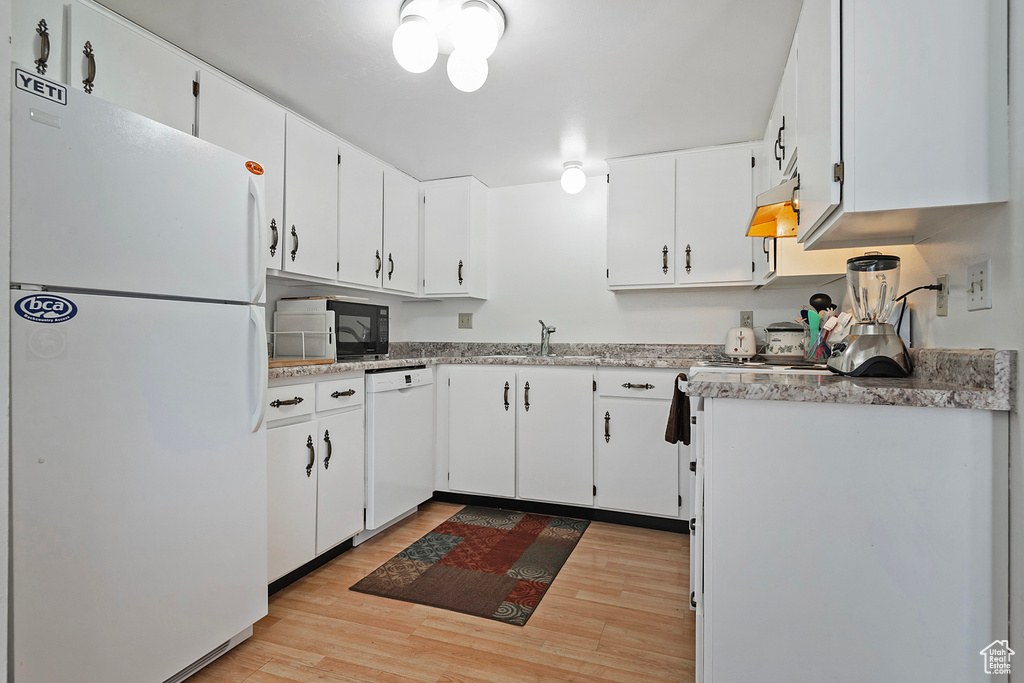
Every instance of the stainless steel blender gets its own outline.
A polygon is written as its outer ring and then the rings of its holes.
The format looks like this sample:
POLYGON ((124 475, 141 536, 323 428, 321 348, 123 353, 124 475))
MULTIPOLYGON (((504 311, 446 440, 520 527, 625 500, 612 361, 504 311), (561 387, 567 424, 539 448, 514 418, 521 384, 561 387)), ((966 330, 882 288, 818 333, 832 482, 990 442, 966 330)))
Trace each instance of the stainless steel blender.
POLYGON ((912 371, 910 355, 902 340, 888 321, 896 302, 900 275, 900 260, 898 256, 866 255, 847 259, 847 284, 857 324, 853 325, 847 337, 833 346, 827 365, 832 371, 842 375, 872 377, 907 377, 912 371))

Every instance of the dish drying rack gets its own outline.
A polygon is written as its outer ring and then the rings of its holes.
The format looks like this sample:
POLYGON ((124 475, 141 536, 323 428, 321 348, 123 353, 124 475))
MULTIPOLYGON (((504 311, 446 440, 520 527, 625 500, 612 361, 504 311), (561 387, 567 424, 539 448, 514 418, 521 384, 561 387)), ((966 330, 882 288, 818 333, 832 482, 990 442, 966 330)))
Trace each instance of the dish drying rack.
POLYGON ((267 332, 267 340, 269 348, 270 367, 285 367, 293 365, 318 364, 327 364, 335 362, 335 353, 334 330, 292 330, 267 332))

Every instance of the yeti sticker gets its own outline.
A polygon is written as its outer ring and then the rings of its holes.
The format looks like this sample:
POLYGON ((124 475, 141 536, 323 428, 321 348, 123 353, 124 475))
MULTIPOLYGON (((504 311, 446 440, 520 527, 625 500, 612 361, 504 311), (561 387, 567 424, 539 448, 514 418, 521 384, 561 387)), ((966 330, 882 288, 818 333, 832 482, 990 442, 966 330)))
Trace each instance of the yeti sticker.
POLYGON ((17 301, 15 305, 15 310, 17 314, 31 322, 49 324, 62 323, 74 317, 78 311, 77 306, 70 300, 60 296, 40 293, 24 297, 17 301))

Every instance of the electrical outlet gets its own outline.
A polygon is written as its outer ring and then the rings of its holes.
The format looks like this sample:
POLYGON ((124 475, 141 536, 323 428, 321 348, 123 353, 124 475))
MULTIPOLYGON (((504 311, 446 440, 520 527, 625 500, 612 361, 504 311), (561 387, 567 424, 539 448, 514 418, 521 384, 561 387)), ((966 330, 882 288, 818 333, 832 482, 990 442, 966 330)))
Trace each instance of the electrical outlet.
POLYGON ((458 313, 458 325, 459 329, 472 329, 473 325, 473 313, 458 313))
POLYGON ((740 323, 739 323, 741 327, 753 327, 753 311, 740 311, 740 323))
POLYGON ((987 309, 992 309, 991 288, 991 259, 971 265, 968 270, 968 281, 967 286, 968 304, 968 311, 987 309))
POLYGON ((949 295, 948 278, 948 273, 938 277, 937 281, 941 288, 936 294, 936 315, 940 317, 948 316, 948 299, 949 295))

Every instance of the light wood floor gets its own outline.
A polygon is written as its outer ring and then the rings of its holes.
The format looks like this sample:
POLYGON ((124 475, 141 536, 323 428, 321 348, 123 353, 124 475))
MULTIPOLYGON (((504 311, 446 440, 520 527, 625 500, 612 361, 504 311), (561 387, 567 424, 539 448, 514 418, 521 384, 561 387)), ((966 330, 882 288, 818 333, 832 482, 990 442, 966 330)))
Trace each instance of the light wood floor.
POLYGON ((434 502, 382 534, 347 552, 270 598, 269 615, 256 624, 254 636, 191 678, 188 683, 351 681, 407 682, 518 681, 692 681, 694 676, 694 617, 688 606, 688 536, 596 522, 592 523, 524 628, 485 619, 350 591, 348 587, 455 513, 461 506, 434 502))

